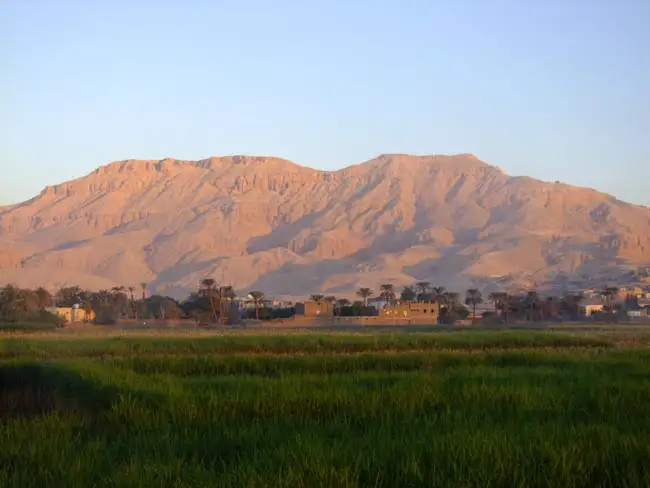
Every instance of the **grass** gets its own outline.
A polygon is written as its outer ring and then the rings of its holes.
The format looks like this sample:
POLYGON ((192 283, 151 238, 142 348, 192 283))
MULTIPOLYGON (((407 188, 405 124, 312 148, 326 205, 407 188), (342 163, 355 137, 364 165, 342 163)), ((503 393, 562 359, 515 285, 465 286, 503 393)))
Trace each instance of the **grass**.
POLYGON ((459 333, 389 334, 230 335, 206 337, 133 337, 62 339, 11 337, 0 340, 0 487, 57 486, 308 487, 382 486, 495 487, 650 487, 650 415, 650 350, 642 343, 633 348, 610 335, 565 334, 552 332, 468 332, 459 333))
POLYGON ((0 333, 13 333, 17 332, 22 333, 28 333, 51 332, 57 329, 56 324, 45 322, 0 322, 0 333))

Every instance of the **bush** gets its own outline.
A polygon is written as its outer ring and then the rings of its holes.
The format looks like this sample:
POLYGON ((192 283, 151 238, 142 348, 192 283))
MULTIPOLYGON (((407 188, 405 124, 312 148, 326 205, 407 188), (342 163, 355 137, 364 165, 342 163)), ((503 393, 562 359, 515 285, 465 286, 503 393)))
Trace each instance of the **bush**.
POLYGON ((57 326, 62 326, 65 324, 65 320, 60 316, 44 310, 41 310, 31 313, 26 316, 25 322, 35 322, 54 325, 57 326))

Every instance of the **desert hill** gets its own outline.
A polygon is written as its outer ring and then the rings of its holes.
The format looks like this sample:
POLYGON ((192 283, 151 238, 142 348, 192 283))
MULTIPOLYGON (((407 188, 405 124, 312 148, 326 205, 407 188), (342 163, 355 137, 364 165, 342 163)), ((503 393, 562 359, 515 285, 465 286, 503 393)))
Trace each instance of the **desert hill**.
POLYGON ((650 211, 596 191, 524 177, 512 177, 471 155, 439 156, 414 156, 393 154, 333 172, 319 171, 277 158, 239 156, 190 161, 167 159, 159 161, 130 160, 110 163, 81 178, 44 189, 38 196, 19 204, 0 208, 0 283, 15 282, 22 286, 76 284, 94 289, 148 282, 153 290, 180 296, 195 288, 201 279, 208 276, 242 290, 259 289, 273 295, 302 296, 309 293, 352 294, 357 287, 389 282, 399 286, 421 280, 459 289, 472 285, 513 287, 556 280, 606 279, 633 266, 650 263, 650 211))

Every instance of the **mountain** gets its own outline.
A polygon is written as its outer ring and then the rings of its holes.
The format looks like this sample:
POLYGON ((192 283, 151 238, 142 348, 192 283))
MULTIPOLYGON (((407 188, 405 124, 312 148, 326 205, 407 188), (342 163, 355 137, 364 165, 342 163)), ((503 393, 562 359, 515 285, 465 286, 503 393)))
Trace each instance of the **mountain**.
POLYGON ((576 283, 587 280, 604 280, 650 261, 650 209, 626 203, 594 190, 509 175, 471 155, 439 156, 416 156, 391 154, 333 172, 319 171, 277 158, 240 156, 211 158, 199 161, 163 160, 127 160, 108 164, 79 179, 45 188, 38 196, 20 204, 0 208, 0 283, 13 282, 23 286, 78 284, 91 289, 148 282, 152 290, 182 297, 206 276, 241 290, 259 289, 275 296, 303 296, 310 293, 353 294, 356 288, 388 282, 401 286, 422 280, 460 290, 468 286, 514 287, 549 282, 576 283))

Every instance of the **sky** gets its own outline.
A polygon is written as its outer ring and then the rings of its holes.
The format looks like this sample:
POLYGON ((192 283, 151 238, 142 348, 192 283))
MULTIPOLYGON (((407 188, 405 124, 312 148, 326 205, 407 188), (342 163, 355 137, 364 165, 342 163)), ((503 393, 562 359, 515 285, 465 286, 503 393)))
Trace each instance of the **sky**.
POLYGON ((0 0, 0 205, 29 199, 47 186, 87 174, 101 164, 131 158, 154 159, 169 157, 192 159, 234 154, 277 156, 320 169, 336 169, 387 153, 438 154, 471 153, 511 174, 598 188, 630 202, 650 205, 650 1, 646 0, 307 0, 118 0, 97 2, 84 0, 0 0))

